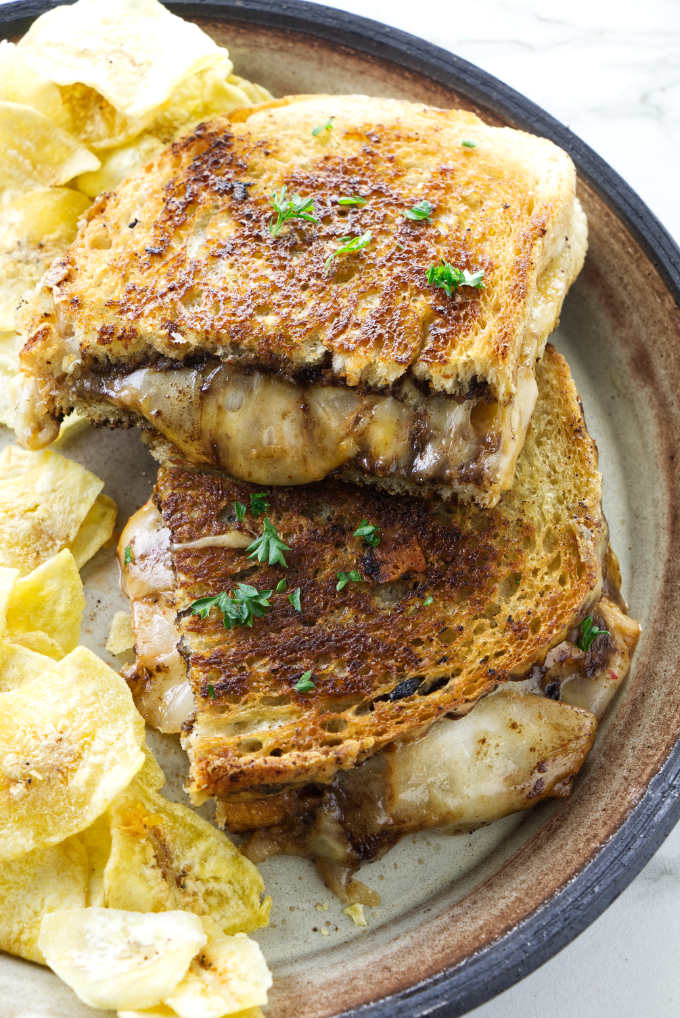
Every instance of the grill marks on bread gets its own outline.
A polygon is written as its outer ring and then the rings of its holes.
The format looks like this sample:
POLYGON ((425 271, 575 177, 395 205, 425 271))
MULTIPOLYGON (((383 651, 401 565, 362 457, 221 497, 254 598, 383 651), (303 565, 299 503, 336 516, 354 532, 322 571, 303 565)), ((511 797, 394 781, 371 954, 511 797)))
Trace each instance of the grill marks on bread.
POLYGON ((223 476, 178 465, 162 468, 154 495, 175 547, 176 598, 186 659, 198 710, 183 737, 192 762, 192 789, 197 798, 312 781, 328 781, 338 769, 350 767, 394 740, 422 730, 444 714, 461 715, 500 682, 523 675, 564 637, 599 595, 607 533, 600 506, 601 486, 595 446, 585 429, 578 398, 565 361, 549 346, 539 369, 539 400, 512 491, 492 510, 381 496, 371 490, 328 482, 304 488, 278 488, 268 493, 269 517, 292 550, 286 553, 289 569, 256 565, 242 550, 219 547, 181 548, 182 544, 236 528, 255 536, 262 530, 262 518, 237 521, 232 502, 248 502, 251 488, 223 476), (288 592, 300 585, 302 613, 295 612, 285 593, 272 596, 272 608, 250 628, 225 629, 216 610, 203 621, 188 611, 194 599, 232 589, 239 580, 272 590, 285 574, 288 592), (373 550, 352 535, 363 517, 380 529, 381 543, 373 550), (356 569, 364 580, 336 592, 336 572, 356 569), (303 695, 292 688, 305 671, 311 670, 316 689, 303 695))
POLYGON ((527 301, 542 261, 545 234, 556 229, 573 203, 574 173, 569 159, 548 142, 508 129, 489 128, 471 114, 361 97, 296 97, 204 125, 160 155, 145 170, 93 205, 84 228, 53 279, 57 304, 67 308, 85 360, 149 358, 149 352, 181 360, 198 348, 289 374, 329 362, 333 378, 382 390, 410 371, 432 388, 463 395, 474 378, 487 379, 501 402, 513 392, 527 301), (443 258, 460 268, 485 270, 485 291, 462 288, 454 299, 426 284, 425 270, 443 258), (313 198, 317 224, 291 219, 276 238, 270 236, 271 194, 285 183, 289 192, 313 198), (371 230, 373 239, 366 249, 325 262, 342 239, 371 230), (434 207, 431 225, 406 220, 402 213, 425 195, 434 207), (310 129, 326 106, 334 116, 332 133, 319 141, 310 129), (367 200, 364 206, 341 207, 335 199, 356 194, 367 200), (460 142, 472 130, 480 138, 476 150, 465 149, 460 142))

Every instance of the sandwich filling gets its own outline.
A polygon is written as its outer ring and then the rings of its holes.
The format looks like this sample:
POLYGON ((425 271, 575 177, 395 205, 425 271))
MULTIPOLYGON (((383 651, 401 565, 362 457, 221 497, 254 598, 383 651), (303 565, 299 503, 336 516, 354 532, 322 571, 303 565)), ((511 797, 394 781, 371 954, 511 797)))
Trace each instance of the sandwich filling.
POLYGON ((100 423, 142 425, 161 460, 175 447, 188 462, 216 467, 255 484, 307 484, 333 473, 378 483, 392 491, 435 491, 492 506, 511 483, 536 398, 535 367, 586 252, 586 222, 576 196, 573 164, 550 143, 513 130, 490 128, 470 114, 351 95, 350 97, 295 97, 200 127, 92 207, 71 250, 49 272, 23 314, 27 333, 19 436, 34 449, 54 439, 62 415, 74 408, 100 423), (322 108, 332 111, 333 133, 324 144, 311 133, 322 108), (461 144, 471 130, 480 141, 474 152, 461 144))

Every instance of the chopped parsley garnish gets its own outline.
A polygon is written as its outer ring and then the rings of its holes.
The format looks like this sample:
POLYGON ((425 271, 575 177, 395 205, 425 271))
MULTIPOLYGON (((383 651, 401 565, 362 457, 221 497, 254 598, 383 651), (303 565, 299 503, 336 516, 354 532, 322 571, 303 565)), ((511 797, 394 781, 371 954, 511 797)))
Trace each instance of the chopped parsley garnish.
POLYGON ((244 520, 247 510, 246 505, 239 501, 234 501, 234 508, 238 521, 241 522, 244 520))
POLYGON ((450 298, 460 286, 465 286, 484 289, 484 269, 476 272, 470 272, 466 269, 459 269, 442 260, 442 264, 438 266, 432 265, 427 269, 426 276, 428 284, 443 288, 450 298))
POLYGON ((433 210, 433 206, 426 198, 415 204, 409 209, 403 213, 404 217, 410 220, 417 221, 424 221, 431 222, 430 218, 433 210))
POLYGON ((583 652, 588 652, 595 638, 599 635, 609 635, 609 631, 598 627, 594 622, 593 617, 590 615, 584 618, 580 627, 580 633, 577 641, 577 645, 583 652))
POLYGON ((364 206, 368 200, 356 195, 354 196, 343 196, 336 199, 338 204, 342 206, 364 206))
POLYGON ((293 592, 289 594, 288 599, 290 603, 297 612, 301 612, 301 588, 298 586, 293 592))
POLYGON ((333 128, 333 121, 334 117, 330 116, 325 123, 318 125, 312 129, 312 134, 315 138, 319 136, 324 132, 330 132, 333 128))
POLYGON ((275 192, 271 197, 271 203, 277 215, 275 220, 269 226, 269 230, 272 236, 277 236, 285 222, 294 218, 299 218, 311 222, 317 223, 318 219, 313 215, 314 198, 303 199, 295 193, 290 199, 286 199, 286 186, 284 185, 279 192, 275 192))
POLYGON ((211 699, 216 699, 216 693, 213 685, 212 684, 208 684, 207 689, 208 694, 211 699))
POLYGON ((477 147, 477 143, 471 140, 466 139, 461 141, 461 146, 467 148, 472 149, 477 147))
POLYGON ((258 492, 250 495, 250 506, 252 514, 256 517, 267 512, 269 508, 269 503, 265 492, 258 492))
POLYGON ((259 591, 254 587, 248 584, 238 583, 230 593, 224 591, 214 596, 201 598, 197 600, 190 606, 192 614, 198 615, 202 619, 206 619, 212 608, 216 607, 222 613, 223 625, 229 630, 238 625, 252 627, 253 619, 262 617, 266 614, 266 610, 271 607, 269 599, 273 593, 272 589, 259 591))
POLYGON ((433 596, 430 595, 423 600, 422 604, 424 607, 428 606, 432 604, 434 599, 433 596))
POLYGON ((133 564, 135 560, 134 553, 132 549, 131 545, 126 545, 124 552, 124 565, 128 565, 133 564))
POLYGON ((287 587, 287 581, 284 576, 277 584, 275 590, 278 593, 282 592, 287 587))
POLYGON ((340 591, 344 589, 349 582, 362 582, 362 577, 357 570, 352 570, 348 572, 341 571, 337 572, 337 578, 336 591, 340 591))
POLYGON ((291 549, 280 537, 270 520, 266 516, 263 525, 263 534, 247 547, 248 558, 256 558, 258 562, 262 563, 266 562, 270 565, 277 565, 288 567, 283 552, 291 549))
POLYGON ((380 542, 380 535, 378 527, 372 524, 368 524, 366 519, 364 517, 361 521, 360 525, 354 533, 354 536, 362 538, 366 544, 372 547, 376 547, 380 542))
POLYGON ((368 245, 373 238, 370 230, 359 236, 354 238, 350 237, 341 238, 340 245, 327 259, 325 264, 326 272, 329 269, 332 259, 339 255, 350 253, 360 250, 368 245))
POLYGON ((302 674, 293 687, 294 690, 301 693, 309 692, 316 689, 315 683, 312 680, 312 671, 308 670, 302 674))

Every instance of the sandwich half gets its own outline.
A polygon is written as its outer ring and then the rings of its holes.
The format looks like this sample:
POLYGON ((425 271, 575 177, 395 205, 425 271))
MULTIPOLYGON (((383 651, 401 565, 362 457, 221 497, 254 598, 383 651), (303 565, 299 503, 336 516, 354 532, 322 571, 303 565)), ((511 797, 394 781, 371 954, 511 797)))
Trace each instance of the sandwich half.
POLYGON ((513 129, 489 127, 470 113, 369 96, 289 97, 201 125, 91 207, 70 250, 55 263, 24 310, 23 390, 18 435, 27 446, 40 447, 55 438, 60 420, 73 408, 102 424, 141 424, 161 460, 173 448, 192 464, 212 466, 256 485, 303 485, 334 474, 353 481, 370 481, 397 493, 435 492, 492 507, 510 486, 536 398, 535 366, 585 255, 587 222, 575 196, 575 171, 569 156, 548 141, 513 129))
POLYGON ((618 568, 608 546, 595 444, 587 433, 578 397, 565 360, 549 345, 538 369, 539 396, 512 489, 493 510, 386 494, 329 480, 312 486, 260 490, 212 471, 180 463, 162 466, 152 500, 128 523, 118 546, 125 587, 132 603, 137 659, 128 676, 136 703, 149 722, 164 731, 179 731, 190 761, 190 791, 196 803, 216 796, 220 821, 235 829, 278 828, 278 847, 303 844, 319 858, 328 845, 315 823, 332 815, 339 825, 338 795, 344 795, 346 827, 366 858, 384 842, 370 829, 356 802, 371 801, 390 827, 389 838, 403 830, 454 823, 470 827, 548 796, 566 794, 593 740, 597 719, 625 675, 638 632, 620 598, 618 568), (492 761, 496 741, 512 748, 496 754, 496 795, 483 800, 472 776, 465 807, 444 794, 448 742, 452 772, 465 775, 482 723, 493 735, 484 760, 492 761), (388 775, 400 775, 399 814, 390 812, 386 766, 397 760, 388 775), (401 762, 409 759, 420 778, 409 787, 401 762), (430 795, 426 778, 432 767, 439 776, 430 795), (507 757, 520 761, 514 781, 507 757))

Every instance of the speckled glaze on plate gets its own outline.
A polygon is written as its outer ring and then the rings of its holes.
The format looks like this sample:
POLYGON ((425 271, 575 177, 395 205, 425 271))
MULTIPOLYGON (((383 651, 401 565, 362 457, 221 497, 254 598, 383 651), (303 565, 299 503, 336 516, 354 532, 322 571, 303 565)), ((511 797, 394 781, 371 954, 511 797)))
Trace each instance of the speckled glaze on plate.
MULTIPOLYGON (((527 100, 473 66, 423 41, 365 19, 302 2, 234 1, 170 4, 179 14, 193 18, 230 49, 238 73, 263 83, 278 95, 296 92, 362 92, 472 108, 491 123, 505 123, 548 136, 570 153, 579 170, 579 191, 590 221, 590 247, 585 269, 568 297, 554 342, 568 359, 582 395, 589 427, 598 441, 612 541, 622 561, 624 594, 644 628, 632 673, 618 697, 568 801, 543 805, 525 817, 509 818, 470 835, 425 834, 407 838, 383 859, 363 869, 362 878, 382 894, 382 906, 368 910, 369 930, 358 931, 304 861, 272 858, 261 867, 274 901, 271 927, 258 936, 274 969, 275 981, 267 1014, 271 1018, 417 1018, 460 1015, 521 978, 561 948, 599 914, 639 871, 680 815, 680 697, 678 641, 680 621, 680 488, 675 457, 680 445, 680 253, 664 229, 624 182, 577 137, 527 100)), ((121 522, 149 495, 156 469, 135 433, 84 433, 63 449, 99 473, 121 508, 121 522)), ((2 1018, 83 1018, 91 1014, 49 971, 0 955, 2 1018)), ((112 553, 105 550, 84 570, 89 603, 84 640, 101 654, 111 612, 122 605, 112 553)), ((0 24, 6 37, 17 37, 48 4, 16 2, 0 7, 0 24)), ((183 757, 172 738, 149 737, 171 779, 171 794, 180 798, 183 757)))

